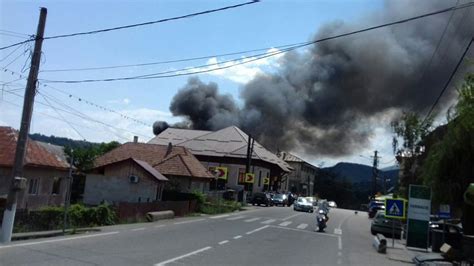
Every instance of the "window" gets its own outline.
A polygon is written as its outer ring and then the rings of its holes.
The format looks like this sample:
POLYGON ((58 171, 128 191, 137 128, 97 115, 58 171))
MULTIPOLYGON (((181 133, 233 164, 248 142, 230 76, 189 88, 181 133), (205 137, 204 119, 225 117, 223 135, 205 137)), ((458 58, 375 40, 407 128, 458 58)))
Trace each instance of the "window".
POLYGON ((57 194, 55 195, 60 194, 60 189, 61 179, 58 177, 54 177, 52 186, 52 190, 51 194, 57 194))
POLYGON ((30 179, 29 183, 29 187, 28 192, 30 194, 38 194, 38 190, 39 184, 38 179, 30 179))

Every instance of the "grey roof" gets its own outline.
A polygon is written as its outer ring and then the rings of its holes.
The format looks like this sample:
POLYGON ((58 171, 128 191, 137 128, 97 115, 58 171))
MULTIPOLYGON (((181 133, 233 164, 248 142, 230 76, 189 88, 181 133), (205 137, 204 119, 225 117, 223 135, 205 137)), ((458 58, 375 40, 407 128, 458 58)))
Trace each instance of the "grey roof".
POLYGON ((305 162, 304 160, 288 152, 280 152, 279 157, 280 158, 287 162, 305 162))
MULTIPOLYGON (((247 151, 248 135, 234 125, 214 132, 204 131, 189 132, 190 130, 186 130, 169 128, 164 131, 148 142, 153 144, 160 143, 168 143, 170 142, 178 146, 183 146, 189 149, 193 154, 218 157, 223 157, 246 158, 247 151)), ((266 149, 256 141, 255 143, 252 158, 260 160, 277 165, 284 171, 289 172, 292 168, 284 161, 279 158, 274 154, 266 149)))
POLYGON ((67 157, 64 151, 64 147, 62 146, 51 144, 46 142, 36 141, 36 143, 37 143, 55 156, 58 161, 61 161, 69 165, 69 162, 67 157))
POLYGON ((147 172, 158 180, 161 181, 168 181, 168 179, 151 166, 151 165, 144 161, 139 160, 132 158, 132 160, 142 167, 147 172))

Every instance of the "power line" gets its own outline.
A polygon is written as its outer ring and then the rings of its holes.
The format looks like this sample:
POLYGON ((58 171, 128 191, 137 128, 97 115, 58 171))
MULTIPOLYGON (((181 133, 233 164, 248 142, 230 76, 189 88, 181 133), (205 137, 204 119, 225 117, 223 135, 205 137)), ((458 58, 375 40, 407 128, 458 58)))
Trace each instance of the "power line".
MULTIPOLYGON (((152 21, 141 23, 127 25, 109 28, 97 30, 82 32, 67 34, 45 37, 43 38, 44 40, 62 38, 84 35, 96 34, 99 33, 125 29, 149 25, 166 22, 183 19, 189 18, 193 17, 217 12, 236 8, 252 4, 258 3, 260 1, 258 0, 251 1, 239 4, 227 6, 220 8, 203 11, 198 12, 185 15, 168 18, 152 21)), ((2 47, 0 49, 1 50, 16 46, 21 44, 35 40, 36 39, 28 39, 26 41, 2 47)))
MULTIPOLYGON (((212 69, 187 73, 182 73, 167 75, 160 75, 160 73, 156 73, 138 76, 124 77, 115 78, 97 79, 73 80, 43 80, 44 82, 51 83, 80 83, 101 82, 105 82, 125 80, 145 79, 164 78, 205 73, 225 69, 239 65, 246 64, 258 60, 284 53, 314 44, 339 38, 357 34, 381 28, 405 23, 427 17, 469 7, 474 6, 473 2, 461 5, 452 7, 437 11, 424 14, 409 18, 366 28, 332 36, 311 41, 290 47, 271 54, 267 54, 248 60, 231 65, 212 69)), ((184 70, 196 69, 192 67, 184 70)), ((210 64, 205 66, 214 65, 216 64, 210 64)), ((204 66, 199 66, 198 68, 202 68, 204 66)), ((236 61, 235 59, 230 61, 236 61)))
POLYGON ((0 29, 0 32, 8 33, 12 34, 16 34, 16 35, 28 37, 32 35, 28 34, 27 34, 19 32, 8 30, 6 30, 0 29))
POLYGON ((160 65, 164 64, 184 62, 200 60, 233 55, 246 54, 254 52, 267 51, 271 49, 278 49, 304 44, 309 42, 300 42, 302 43, 289 44, 271 47, 255 49, 243 51, 212 55, 203 56, 190 58, 178 59, 145 63, 130 64, 120 65, 104 66, 94 67, 78 68, 60 69, 52 69, 48 70, 48 69, 40 71, 41 72, 61 72, 80 71, 101 70, 108 69, 112 69, 133 67, 137 67, 155 65, 160 65))
POLYGON ((463 62, 465 56, 469 50, 470 47, 474 40, 474 37, 472 37, 466 48, 461 56, 452 72, 440 93, 431 107, 420 125, 424 125, 425 123, 429 118, 435 107, 448 87, 453 78, 462 62, 463 62))

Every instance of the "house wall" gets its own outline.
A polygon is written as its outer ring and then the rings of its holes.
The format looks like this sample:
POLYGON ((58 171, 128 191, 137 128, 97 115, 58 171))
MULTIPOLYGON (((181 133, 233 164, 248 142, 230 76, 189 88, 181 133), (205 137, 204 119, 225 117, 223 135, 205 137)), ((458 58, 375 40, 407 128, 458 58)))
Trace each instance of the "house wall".
MULTIPOLYGON (((22 191, 18 194, 17 209, 28 209, 33 210, 48 206, 60 206, 64 204, 65 197, 67 186, 67 177, 69 173, 68 170, 62 170, 47 168, 29 167, 25 167, 23 177, 27 178, 27 186, 25 190, 22 191), (37 188, 36 193, 30 193, 29 187, 32 180, 37 180, 37 188), (59 178, 59 189, 57 194, 53 194, 53 184, 55 178, 59 178)), ((11 168, 4 167, 0 167, 0 195, 4 195, 8 193, 9 182, 11 178, 12 170, 11 168)))
POLYGON ((209 191, 209 180, 205 179, 201 179, 188 177, 178 176, 172 176, 168 175, 166 176, 170 181, 165 185, 165 189, 169 189, 172 190, 176 189, 179 191, 184 192, 188 192, 199 191, 205 193, 209 191))
MULTIPOLYGON (((210 166, 211 167, 228 167, 228 178, 226 183, 226 187, 239 191, 245 187, 242 185, 238 184, 238 178, 240 172, 245 172, 245 168, 246 168, 245 164, 239 164, 223 163, 208 161, 200 161, 208 170, 210 166)), ((264 189, 268 190, 268 186, 264 186, 263 181, 264 177, 270 177, 270 169, 262 166, 258 166, 252 165, 250 172, 255 174, 255 181, 253 184, 253 192, 260 192, 264 190, 264 189)))
POLYGON ((160 200, 161 193, 159 193, 163 187, 163 183, 158 181, 140 167, 130 161, 126 161, 124 162, 110 165, 105 167, 103 174, 87 174, 84 195, 84 203, 92 205, 97 205, 104 201, 112 203, 119 202, 151 202, 156 200, 160 200), (139 183, 131 183, 129 179, 129 175, 134 175, 139 177, 139 183))
POLYGON ((304 162, 286 162, 295 170, 288 174, 288 190, 305 195, 314 195, 314 184, 317 172, 317 168, 311 165, 304 162))

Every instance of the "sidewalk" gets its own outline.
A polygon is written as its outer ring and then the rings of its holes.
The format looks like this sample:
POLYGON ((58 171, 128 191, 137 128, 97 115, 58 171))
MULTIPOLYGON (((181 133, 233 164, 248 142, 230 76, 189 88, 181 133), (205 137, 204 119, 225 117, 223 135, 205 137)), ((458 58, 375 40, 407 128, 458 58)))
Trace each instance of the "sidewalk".
POLYGON ((392 247, 392 240, 391 238, 387 238, 387 258, 391 260, 396 261, 407 263, 414 264, 413 259, 415 257, 422 254, 427 255, 433 253, 428 249, 429 250, 417 249, 407 248, 406 245, 406 240, 404 239, 395 239, 394 247, 392 247))

